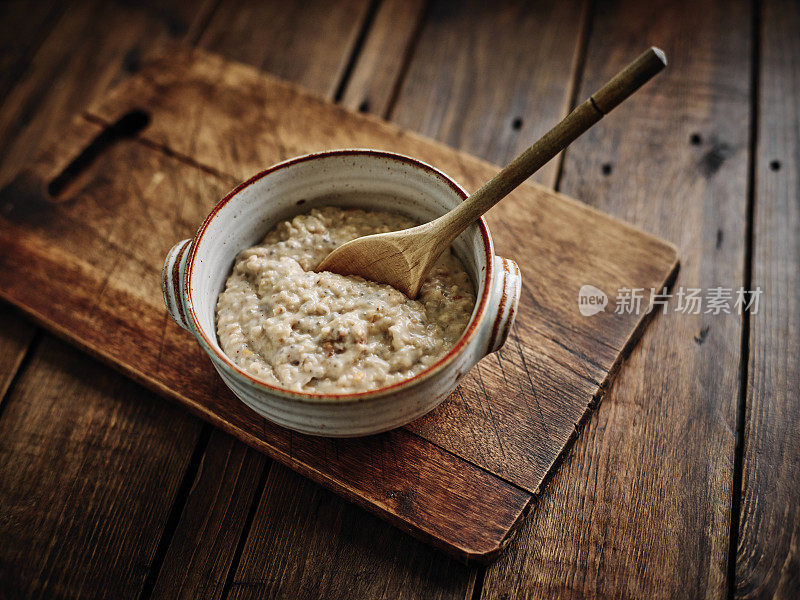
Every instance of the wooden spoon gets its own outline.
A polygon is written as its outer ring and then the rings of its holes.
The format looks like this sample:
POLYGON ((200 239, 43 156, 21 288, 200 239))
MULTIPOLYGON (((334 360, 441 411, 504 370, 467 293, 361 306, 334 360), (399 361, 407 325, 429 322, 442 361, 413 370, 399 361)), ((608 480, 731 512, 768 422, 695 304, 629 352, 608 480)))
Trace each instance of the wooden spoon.
POLYGON ((562 150, 666 66, 666 56, 659 48, 651 47, 609 81, 600 89, 490 180, 458 206, 439 218, 419 226, 400 231, 365 236, 348 242, 335 249, 317 267, 316 271, 329 271, 344 275, 358 275, 366 279, 391 285, 411 298, 416 297, 427 272, 441 254, 459 234, 562 150))

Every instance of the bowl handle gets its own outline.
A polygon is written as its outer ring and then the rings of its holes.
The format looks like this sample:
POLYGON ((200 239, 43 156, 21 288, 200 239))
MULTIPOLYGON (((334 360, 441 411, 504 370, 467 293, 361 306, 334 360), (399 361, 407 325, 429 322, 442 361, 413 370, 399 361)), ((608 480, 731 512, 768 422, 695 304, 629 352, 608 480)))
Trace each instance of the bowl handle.
POLYGON ((184 277, 188 250, 192 240, 186 239, 174 245, 167 254, 162 271, 162 291, 165 305, 168 313, 173 320, 184 329, 191 331, 186 316, 185 308, 181 296, 181 283, 184 277))
POLYGON ((490 309, 493 313, 493 318, 487 319, 487 323, 490 327, 490 331, 486 355, 499 350, 504 344, 513 325, 515 318, 522 285, 521 271, 515 261, 495 255, 494 260, 494 267, 497 275, 494 280, 493 288, 490 296, 492 304, 490 309))

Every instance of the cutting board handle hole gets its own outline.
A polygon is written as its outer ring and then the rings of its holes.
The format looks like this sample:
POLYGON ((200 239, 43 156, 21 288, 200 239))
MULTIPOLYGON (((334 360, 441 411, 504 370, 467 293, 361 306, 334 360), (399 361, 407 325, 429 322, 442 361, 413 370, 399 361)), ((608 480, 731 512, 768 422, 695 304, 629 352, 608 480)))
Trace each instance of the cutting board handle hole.
POLYGON ((150 116, 148 112, 138 109, 134 109, 125 114, 112 124, 105 127, 48 185, 48 192, 52 197, 57 198, 62 195, 69 185, 75 181, 81 173, 85 172, 88 168, 99 156, 116 142, 120 140, 133 138, 146 128, 150 121, 150 116))

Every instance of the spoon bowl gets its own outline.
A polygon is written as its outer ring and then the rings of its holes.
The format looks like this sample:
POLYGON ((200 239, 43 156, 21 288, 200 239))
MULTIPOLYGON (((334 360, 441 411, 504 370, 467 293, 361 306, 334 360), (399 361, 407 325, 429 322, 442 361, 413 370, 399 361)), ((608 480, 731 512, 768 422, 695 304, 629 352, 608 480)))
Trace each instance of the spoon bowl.
POLYGON ((317 271, 330 271, 345 275, 357 275, 369 280, 388 283, 411 298, 416 298, 425 275, 436 260, 451 242, 438 234, 437 220, 404 230, 361 237, 343 244, 330 253, 317 267, 317 271))

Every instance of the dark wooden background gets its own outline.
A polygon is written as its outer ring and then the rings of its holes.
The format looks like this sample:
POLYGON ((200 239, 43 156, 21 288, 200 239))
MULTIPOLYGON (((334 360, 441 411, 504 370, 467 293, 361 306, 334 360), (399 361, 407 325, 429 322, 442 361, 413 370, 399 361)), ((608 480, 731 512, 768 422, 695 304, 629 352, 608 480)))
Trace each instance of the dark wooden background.
POLYGON ((248 0, 73 2, 10 0, 0 4, 0 184, 5 183, 83 107, 133 71, 147 54, 176 39, 259 67, 345 106, 377 115, 497 163, 504 163, 612 74, 612 65, 654 43, 667 51, 671 66, 649 89, 647 102, 633 102, 596 127, 535 178, 679 245, 683 265, 676 286, 763 288, 758 315, 662 315, 655 319, 507 552, 488 568, 466 568, 199 421, 38 329, 6 304, 0 310, 0 598, 478 598, 625 597, 796 598, 800 587, 800 305, 800 8, 796 2, 658 1, 447 2, 435 0, 256 1, 248 0))

